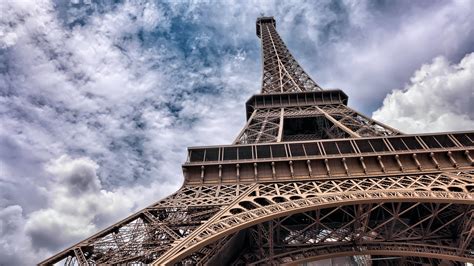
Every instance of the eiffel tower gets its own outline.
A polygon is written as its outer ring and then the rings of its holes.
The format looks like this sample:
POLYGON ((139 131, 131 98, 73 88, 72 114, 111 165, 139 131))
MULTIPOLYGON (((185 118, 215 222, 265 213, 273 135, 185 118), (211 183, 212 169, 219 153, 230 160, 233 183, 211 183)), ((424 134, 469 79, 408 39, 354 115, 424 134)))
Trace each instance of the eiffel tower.
POLYGON ((324 90, 312 80, 293 57, 277 32, 274 17, 259 17, 256 22, 256 33, 262 44, 263 72, 261 93, 253 96, 246 103, 247 122, 232 145, 197 147, 189 147, 187 161, 183 164, 184 184, 176 193, 142 210, 40 263, 44 265, 59 263, 67 265, 121 264, 186 265, 263 265, 296 264, 326 265, 329 259, 342 259, 346 265, 462 265, 467 262, 474 263, 474 165, 472 157, 474 146, 474 131, 427 134, 405 134, 347 107, 348 97, 343 91, 336 89, 324 90))

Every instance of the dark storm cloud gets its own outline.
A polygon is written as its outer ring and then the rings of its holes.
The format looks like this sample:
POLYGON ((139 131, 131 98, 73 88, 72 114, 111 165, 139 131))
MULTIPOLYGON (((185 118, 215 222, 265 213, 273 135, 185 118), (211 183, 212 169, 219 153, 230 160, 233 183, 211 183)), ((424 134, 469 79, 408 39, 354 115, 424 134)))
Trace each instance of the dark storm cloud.
MULTIPOLYGON (((56 250, 60 247, 64 247, 66 245, 70 243, 70 239, 64 238, 64 234, 57 233, 64 231, 64 225, 61 223, 52 225, 48 223, 44 225, 44 229, 40 224, 36 227, 32 229, 27 230, 26 233, 29 238, 31 238, 32 246, 37 250, 39 249, 56 250)), ((68 234, 67 237, 71 237, 68 234)))
POLYGON ((89 168, 79 167, 75 169, 69 175, 65 177, 65 185, 70 189, 72 193, 82 193, 93 192, 98 191, 100 187, 95 176, 95 171, 89 168))

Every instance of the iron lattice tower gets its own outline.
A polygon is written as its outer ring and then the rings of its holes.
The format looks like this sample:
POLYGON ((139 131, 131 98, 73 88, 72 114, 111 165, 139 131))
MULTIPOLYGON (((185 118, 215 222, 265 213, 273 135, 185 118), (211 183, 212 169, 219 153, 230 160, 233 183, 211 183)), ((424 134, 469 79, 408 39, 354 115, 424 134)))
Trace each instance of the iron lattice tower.
POLYGON ((40 263, 46 265, 61 262, 68 264, 124 264, 233 265, 294 264, 344 256, 354 264, 365 265, 376 264, 388 256, 398 258, 394 261, 387 260, 384 265, 459 264, 463 262, 474 262, 474 178, 472 152, 474 145, 474 131, 408 135, 361 114, 347 106, 348 97, 342 90, 323 90, 305 72, 289 52, 276 30, 275 20, 271 17, 260 17, 256 24, 257 36, 261 39, 263 59, 262 92, 250 98, 246 104, 247 123, 232 145, 188 148, 188 160, 182 165, 185 179, 183 186, 174 194, 113 225, 108 228, 40 263))

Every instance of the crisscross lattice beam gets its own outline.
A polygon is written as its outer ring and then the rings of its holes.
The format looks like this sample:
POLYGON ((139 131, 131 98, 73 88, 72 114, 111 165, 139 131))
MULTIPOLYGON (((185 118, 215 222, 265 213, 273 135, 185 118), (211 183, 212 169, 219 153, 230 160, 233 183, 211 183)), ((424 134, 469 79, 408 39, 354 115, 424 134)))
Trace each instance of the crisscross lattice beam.
POLYGON ((275 20, 272 18, 260 18, 257 22, 257 33, 261 39, 263 59, 262 93, 291 92, 299 92, 321 90, 321 89, 302 68, 294 58, 277 32, 275 26, 275 20))
POLYGON ((445 133, 406 135, 347 107, 348 96, 340 90, 323 90, 307 75, 288 50, 278 34, 272 16, 257 19, 257 36, 261 38, 263 63, 262 94, 255 95, 246 102, 247 123, 232 145, 189 148, 188 161, 183 166, 185 181, 179 191, 42 262, 41 266, 61 262, 67 265, 125 264, 184 265, 259 265, 292 264, 341 256, 350 256, 359 265, 367 265, 367 260, 379 256, 399 256, 403 265, 413 263, 437 264, 451 260, 453 266, 463 262, 474 262, 474 161, 472 156, 474 145, 473 131, 445 133))

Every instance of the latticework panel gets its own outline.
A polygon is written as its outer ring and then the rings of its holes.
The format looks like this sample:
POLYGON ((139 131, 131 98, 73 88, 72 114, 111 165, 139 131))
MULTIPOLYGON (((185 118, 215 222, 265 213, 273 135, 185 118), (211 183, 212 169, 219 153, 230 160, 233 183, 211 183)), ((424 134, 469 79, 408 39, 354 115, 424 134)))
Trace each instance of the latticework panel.
MULTIPOLYGON (((295 106, 280 108, 263 108, 255 109, 247 124, 236 139, 234 144, 242 144, 265 143, 285 141, 299 141, 325 139, 331 138, 333 139, 342 138, 376 136, 388 136, 401 134, 399 131, 374 120, 359 113, 342 104, 334 104, 330 105, 310 106, 295 106), (309 132, 299 132, 293 135, 285 135, 286 129, 291 128, 290 119, 303 119, 306 118, 311 118, 315 121, 313 127, 309 129, 309 132)), ((303 120, 299 123, 309 123, 303 120)))
POLYGON ((155 263, 185 262, 196 264, 212 261, 223 261, 218 257, 232 250, 239 251, 243 257, 248 257, 245 263, 257 262, 272 254, 275 261, 283 261, 295 256, 293 248, 308 250, 308 254, 325 255, 330 249, 329 244, 339 243, 341 247, 356 243, 358 247, 369 248, 366 254, 377 254, 368 251, 376 249, 374 245, 380 241, 391 244, 384 252, 394 249, 411 248, 402 245, 407 241, 417 244, 429 244, 440 253, 449 256, 454 250, 460 259, 472 259, 469 252, 474 252, 472 244, 474 186, 473 175, 469 172, 374 177, 366 178, 263 183, 258 184, 185 186, 173 195, 110 227, 90 238, 77 244, 52 258, 48 263, 64 260, 70 264, 85 262, 90 264, 117 263, 155 263), (258 253, 251 255, 242 255, 252 253, 234 247, 249 237, 253 229, 263 228, 260 236, 267 234, 270 223, 280 240, 268 246, 262 245, 255 249, 258 253), (446 242, 447 236, 456 235, 455 243, 446 242), (287 224, 284 222, 297 219, 301 224, 287 224), (284 258, 276 257, 284 253, 289 255, 284 258), (363 234, 358 229, 364 224, 363 234), (359 242, 354 242, 355 236, 359 242), (409 222, 405 219, 412 218, 409 222))
MULTIPOLYGON (((260 226, 296 215, 303 220, 311 220, 307 215, 318 221, 318 230, 305 236, 304 232, 315 226, 306 225, 285 231, 281 228, 269 231, 285 235, 286 243, 281 243, 280 249, 290 249, 292 244, 306 241, 303 246, 317 244, 326 245, 335 242, 349 242, 352 246, 369 247, 376 250, 374 241, 391 242, 383 252, 390 253, 389 249, 411 248, 402 245, 409 240, 418 245, 433 244, 433 250, 414 254, 412 256, 424 255, 435 250, 447 258, 462 261, 473 261, 472 252, 473 201, 474 197, 473 175, 467 171, 462 173, 450 173, 400 176, 338 180, 319 180, 304 182, 290 182, 258 184, 235 202, 224 208, 214 217, 187 237, 186 242, 172 248, 157 261, 157 263, 186 260, 193 254, 193 250, 198 250, 230 234, 247 230, 256 225, 260 226), (361 244, 354 243, 353 238, 357 232, 357 226, 366 223, 364 234, 359 233, 361 244), (335 213, 326 220, 313 216, 318 210, 322 213, 335 213), (455 243, 451 243, 453 231, 457 237, 455 243), (412 217, 409 222, 405 221, 405 217, 412 217), (383 218, 376 218, 383 214, 383 218), (452 254, 453 250, 458 253, 452 254)), ((282 250, 273 250, 274 254, 281 254, 282 250)), ((199 262, 198 257, 194 256, 193 263, 199 262)), ((264 253, 264 257, 269 257, 270 253, 264 253)))
POLYGON ((185 238, 193 231, 220 211, 221 207, 231 204, 238 197, 249 190, 252 185, 237 184, 233 185, 195 186, 184 186, 174 194, 115 224, 93 236, 58 254, 43 264, 50 264, 63 260, 65 265, 88 264, 120 264, 127 263, 144 264, 151 263, 172 246, 172 244, 185 238))
POLYGON ((319 90, 321 89, 306 73, 291 54, 275 29, 274 20, 260 20, 258 27, 260 27, 261 35, 261 42, 263 54, 263 68, 262 89, 262 93, 289 92, 297 92, 319 90))
POLYGON ((300 261, 317 260, 340 253, 351 252, 355 255, 369 254, 373 251, 383 251, 404 256, 411 251, 413 255, 436 257, 444 259, 451 259, 462 254, 466 261, 473 256, 461 248, 459 241, 452 241, 452 234, 460 234, 467 231, 462 225, 472 217, 474 209, 468 205, 454 204, 411 202, 393 202, 389 203, 346 205, 300 213, 275 219, 259 224, 248 229, 248 244, 236 260, 234 265, 262 265, 292 263, 300 261))
POLYGON ((304 71, 292 56, 276 31, 274 18, 259 18, 257 22, 257 35, 261 38, 263 63, 262 94, 256 95, 247 102, 247 123, 232 145, 190 148, 187 161, 183 166, 185 181, 183 187, 174 194, 140 211, 41 263, 47 265, 62 261, 67 265, 88 264, 223 265, 299 263, 349 255, 355 263, 366 265, 369 259, 386 256, 398 256, 399 262, 409 265, 450 261, 474 263, 474 181, 472 151, 474 140, 472 132, 458 132, 442 134, 403 135, 397 130, 378 122, 347 107, 347 96, 340 90, 322 90, 304 71))
POLYGON ((377 136, 387 136, 401 134, 399 131, 381 123, 361 114, 354 110, 344 105, 327 105, 321 106, 321 110, 322 109, 334 118, 339 122, 357 134, 362 137, 377 136))
POLYGON ((278 141, 281 115, 282 111, 276 112, 271 109, 258 109, 254 111, 254 115, 250 118, 247 124, 244 129, 236 139, 235 144, 265 143, 278 141))

